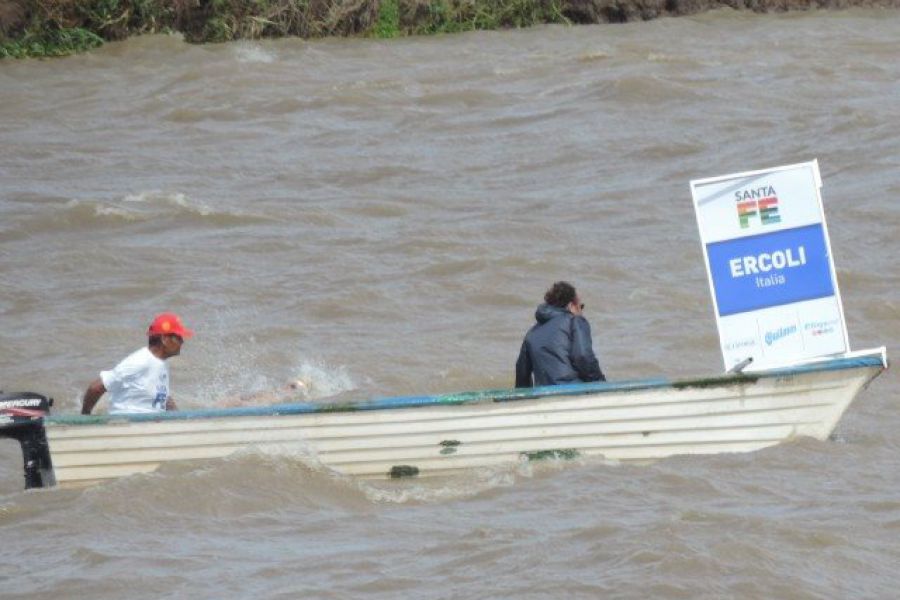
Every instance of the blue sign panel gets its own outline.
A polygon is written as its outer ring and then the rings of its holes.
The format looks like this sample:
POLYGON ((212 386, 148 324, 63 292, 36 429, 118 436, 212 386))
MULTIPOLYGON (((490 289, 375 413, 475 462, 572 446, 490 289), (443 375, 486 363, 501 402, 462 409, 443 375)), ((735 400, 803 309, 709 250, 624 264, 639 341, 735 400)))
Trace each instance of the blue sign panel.
POLYGON ((719 314, 723 316, 769 307, 835 295, 823 226, 818 223, 811 225, 707 244, 707 253, 719 314))

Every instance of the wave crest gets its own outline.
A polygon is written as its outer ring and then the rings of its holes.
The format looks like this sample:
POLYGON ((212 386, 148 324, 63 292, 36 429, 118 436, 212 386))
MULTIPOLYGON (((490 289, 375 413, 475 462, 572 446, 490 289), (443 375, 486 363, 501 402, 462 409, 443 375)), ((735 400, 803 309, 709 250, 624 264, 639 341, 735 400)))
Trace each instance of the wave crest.
POLYGON ((180 192, 145 191, 127 195, 116 200, 82 199, 72 199, 51 205, 42 204, 39 211, 21 219, 19 229, 30 234, 65 232, 156 222, 170 225, 174 223, 194 226, 231 227, 269 221, 266 217, 229 208, 215 207, 191 198, 180 192))

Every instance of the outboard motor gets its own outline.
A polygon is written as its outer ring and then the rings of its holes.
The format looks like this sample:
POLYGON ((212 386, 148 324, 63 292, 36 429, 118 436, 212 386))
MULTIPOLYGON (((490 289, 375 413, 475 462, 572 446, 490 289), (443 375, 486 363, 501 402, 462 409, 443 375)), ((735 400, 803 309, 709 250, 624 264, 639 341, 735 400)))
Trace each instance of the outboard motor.
POLYGON ((54 399, 32 392, 18 392, 16 393, 0 393, 0 438, 6 437, 19 440, 24 460, 25 488, 48 487, 56 485, 43 420, 43 416, 48 415, 54 399))

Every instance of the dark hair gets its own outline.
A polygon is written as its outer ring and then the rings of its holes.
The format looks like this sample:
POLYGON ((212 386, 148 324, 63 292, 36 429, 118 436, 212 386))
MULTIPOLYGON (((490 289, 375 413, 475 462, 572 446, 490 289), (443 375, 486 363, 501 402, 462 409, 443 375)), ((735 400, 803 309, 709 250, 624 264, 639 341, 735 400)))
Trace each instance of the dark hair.
POLYGON ((546 292, 544 299, 547 304, 561 308, 564 308, 576 299, 576 290, 570 283, 563 281, 558 281, 546 292))
POLYGON ((150 335, 152 336, 148 336, 148 346, 157 346, 161 345, 161 341, 162 337, 161 335, 150 335))

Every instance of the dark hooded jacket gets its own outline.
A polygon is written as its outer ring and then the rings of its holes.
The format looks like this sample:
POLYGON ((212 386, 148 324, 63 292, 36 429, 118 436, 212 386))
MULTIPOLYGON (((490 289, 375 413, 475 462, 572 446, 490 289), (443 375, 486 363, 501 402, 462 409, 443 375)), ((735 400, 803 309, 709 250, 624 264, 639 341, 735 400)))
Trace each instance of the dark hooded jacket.
POLYGON ((527 387, 596 381, 606 381, 592 348, 592 340, 590 326, 585 318, 571 314, 567 309, 545 304, 541 304, 535 314, 537 322, 526 334, 516 365, 516 387, 527 387))

